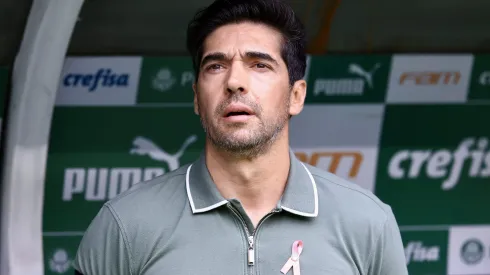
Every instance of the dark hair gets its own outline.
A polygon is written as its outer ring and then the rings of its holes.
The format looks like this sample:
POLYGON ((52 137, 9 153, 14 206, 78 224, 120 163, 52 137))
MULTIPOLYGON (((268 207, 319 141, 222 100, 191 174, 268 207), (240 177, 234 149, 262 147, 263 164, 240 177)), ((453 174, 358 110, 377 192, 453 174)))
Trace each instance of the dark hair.
POLYGON ((282 33, 283 39, 283 43, 281 49, 281 56, 288 68, 289 79, 291 86, 296 81, 304 77, 306 66, 306 55, 305 51, 306 45, 305 30, 303 24, 295 14, 292 8, 280 0, 216 0, 208 7, 197 12, 189 24, 187 31, 187 48, 192 58, 195 73, 197 82, 200 64, 203 52, 203 44, 208 35, 221 26, 232 23, 236 23, 247 21, 266 24, 276 29, 282 33))

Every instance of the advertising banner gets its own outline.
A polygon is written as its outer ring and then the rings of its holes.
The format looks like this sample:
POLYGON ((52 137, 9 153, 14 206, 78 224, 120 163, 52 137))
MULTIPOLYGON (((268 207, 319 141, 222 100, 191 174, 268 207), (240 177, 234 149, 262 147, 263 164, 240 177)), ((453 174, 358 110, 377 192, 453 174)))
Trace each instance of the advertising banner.
POLYGON ((307 105, 299 116, 292 118, 290 124, 290 145, 300 160, 338 175, 371 191, 374 189, 378 151, 378 143, 380 137, 384 106, 380 105, 346 104, 348 105, 331 105, 327 106, 313 105, 307 105))
POLYGON ((475 55, 474 59, 474 63, 472 73, 469 92, 468 101, 472 102, 476 100, 483 101, 490 103, 490 54, 484 54, 480 55, 475 55))
POLYGON ((193 112, 193 108, 133 108, 129 107, 69 108, 58 107, 55 111, 52 127, 46 178, 45 211, 44 230, 50 232, 81 231, 85 230, 104 202, 113 198, 136 183, 164 174, 196 159, 200 154, 204 144, 204 137, 199 118, 193 112), (74 219, 73 213, 77 213, 74 219))
POLYGON ((134 105, 136 101, 141 63, 142 57, 68 57, 65 61, 63 68, 56 100, 56 105, 61 106, 121 106, 134 105))
POLYGON ((384 102, 386 91, 386 86, 391 64, 391 55, 340 55, 338 56, 312 56, 309 66, 307 103, 359 103, 384 102))
POLYGON ((168 103, 172 105, 179 104, 192 105, 193 99, 193 92, 192 85, 195 77, 190 57, 182 57, 176 56, 174 57, 152 57, 144 58, 142 64, 141 77, 138 92, 137 102, 140 104, 153 104, 168 103))
POLYGON ((392 206, 400 225, 429 225, 490 224, 490 216, 487 212, 490 207, 489 195, 490 191, 490 127, 486 118, 490 116, 490 107, 482 105, 473 106, 457 105, 425 105, 415 106, 403 105, 401 106, 387 106, 382 131, 375 192, 381 199, 392 206))
POLYGON ((407 264, 409 270, 409 274, 423 275, 446 274, 446 264, 448 245, 448 232, 444 230, 440 231, 406 231, 402 232, 402 237, 404 245, 407 264))
POLYGON ((463 55, 416 55, 409 54, 405 55, 394 55, 392 61, 392 66, 388 86, 387 103, 409 104, 436 103, 464 103, 467 97, 473 58, 471 54, 463 55))

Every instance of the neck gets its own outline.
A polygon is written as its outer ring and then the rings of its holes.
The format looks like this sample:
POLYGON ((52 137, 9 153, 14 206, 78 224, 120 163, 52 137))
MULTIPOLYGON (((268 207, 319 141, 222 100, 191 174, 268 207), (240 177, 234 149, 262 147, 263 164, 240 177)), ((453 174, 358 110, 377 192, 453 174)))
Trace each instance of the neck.
POLYGON ((290 167, 289 144, 287 135, 281 134, 274 142, 266 152, 252 159, 234 156, 232 154, 218 150, 208 141, 206 145, 206 164, 211 176, 219 191, 226 199, 236 198, 240 201, 247 212, 255 222, 268 212, 274 208, 282 195, 286 185, 290 167))

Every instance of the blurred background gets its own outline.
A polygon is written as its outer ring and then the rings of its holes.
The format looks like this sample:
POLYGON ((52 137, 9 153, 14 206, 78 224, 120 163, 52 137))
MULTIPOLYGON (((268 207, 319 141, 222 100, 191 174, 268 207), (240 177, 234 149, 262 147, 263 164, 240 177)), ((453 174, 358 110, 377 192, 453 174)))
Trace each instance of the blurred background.
MULTIPOLYGON (((2 240, 2 275, 39 273, 16 273, 11 270, 43 270, 47 274, 74 274, 71 264, 84 231, 103 203, 139 181, 157 176, 193 161, 201 152, 205 137, 198 118, 192 111, 192 84, 195 76, 184 46, 187 23, 198 9, 211 4, 210 0, 164 1, 150 0, 38 0, 0 0, 0 109, 2 116, 2 240), (154 150, 167 154, 172 161, 165 162, 131 153, 137 138, 145 138, 154 145, 154 150), (21 253, 32 253, 33 269, 9 265, 21 253), (36 265, 36 255, 41 255, 42 266, 36 265)), ((330 0, 288 0, 306 26, 308 36, 307 103, 302 114, 291 121, 291 146, 301 160, 336 174, 368 189, 392 207, 401 229, 410 275, 490 275, 490 55, 490 1, 418 0, 411 1, 391 0, 352 1, 330 0)))

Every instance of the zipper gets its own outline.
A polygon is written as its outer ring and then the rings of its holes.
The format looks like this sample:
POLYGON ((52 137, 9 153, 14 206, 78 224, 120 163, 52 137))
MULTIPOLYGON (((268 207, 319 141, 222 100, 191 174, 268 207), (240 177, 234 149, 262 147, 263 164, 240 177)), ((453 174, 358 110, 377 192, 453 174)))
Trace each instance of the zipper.
POLYGON ((249 237, 248 235, 249 249, 248 247, 247 259, 248 265, 252 266, 253 265, 254 265, 255 254, 254 247, 254 235, 250 235, 249 237))
MULTIPOLYGON (((256 233, 262 223, 269 217, 276 213, 280 212, 280 210, 279 209, 275 209, 270 212, 261 219, 251 234, 246 223, 243 219, 240 213, 230 204, 227 205, 238 218, 242 225, 247 235, 248 245, 247 258, 247 262, 249 267, 254 265, 255 263, 255 259, 254 240, 256 233)), ((253 272, 250 273, 253 274, 253 272)))
POLYGON ((249 247, 248 246, 247 261, 249 266, 254 264, 254 237, 250 232, 246 223, 243 219, 240 213, 230 204, 228 204, 228 208, 230 208, 235 215, 236 216, 237 216, 243 227, 246 233, 248 241, 249 247))

